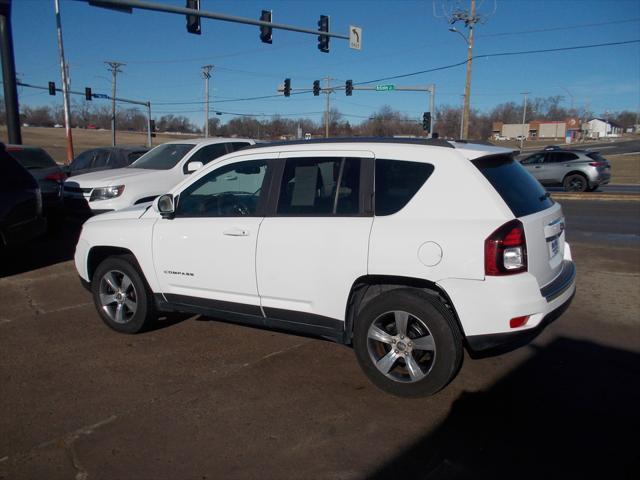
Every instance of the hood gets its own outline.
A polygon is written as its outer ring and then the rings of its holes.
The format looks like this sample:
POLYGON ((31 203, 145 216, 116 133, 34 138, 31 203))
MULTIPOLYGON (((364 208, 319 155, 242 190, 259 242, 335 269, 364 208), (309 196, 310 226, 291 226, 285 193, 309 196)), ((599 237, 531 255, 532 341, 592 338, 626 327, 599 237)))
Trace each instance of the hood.
POLYGON ((65 183, 66 185, 83 188, 87 188, 102 187, 126 184, 128 180, 145 180, 159 175, 164 176, 168 175, 168 170, 156 170, 133 168, 118 168, 77 175, 69 178, 65 183))
POLYGON ((88 219, 85 223, 91 223, 110 220, 133 219, 139 218, 150 208, 152 208, 152 202, 143 203, 135 205, 119 210, 100 214, 88 219))

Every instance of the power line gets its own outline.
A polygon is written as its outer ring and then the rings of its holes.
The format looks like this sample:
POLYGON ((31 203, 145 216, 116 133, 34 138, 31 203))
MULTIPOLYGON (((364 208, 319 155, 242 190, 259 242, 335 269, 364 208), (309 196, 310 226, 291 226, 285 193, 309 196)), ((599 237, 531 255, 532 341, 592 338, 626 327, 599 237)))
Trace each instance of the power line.
POLYGON ((481 34, 477 37, 494 37, 518 35, 534 33, 541 33, 555 31, 562 31, 566 30, 602 26, 636 22, 640 21, 640 18, 629 19, 612 21, 595 23, 574 25, 536 29, 494 33, 488 34, 481 34))
MULTIPOLYGON (((548 49, 531 50, 511 52, 502 52, 473 56, 471 60, 485 58, 505 56, 525 55, 530 54, 555 52, 611 46, 618 46, 639 43, 640 39, 633 40, 595 44, 573 46, 548 49)), ((415 72, 380 78, 373 80, 354 83, 354 85, 364 85, 384 81, 402 78, 454 68, 465 64, 470 60, 465 60, 453 64, 415 72)))

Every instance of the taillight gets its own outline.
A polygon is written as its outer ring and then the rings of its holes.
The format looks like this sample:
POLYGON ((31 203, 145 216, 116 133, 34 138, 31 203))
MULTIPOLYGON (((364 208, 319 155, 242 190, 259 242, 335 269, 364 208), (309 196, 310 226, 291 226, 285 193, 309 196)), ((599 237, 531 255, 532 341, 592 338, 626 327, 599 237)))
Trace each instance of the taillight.
POLYGON ((56 172, 51 174, 50 174, 44 179, 55 181, 59 183, 63 183, 65 179, 65 174, 62 172, 56 172))
POLYGON ((594 167, 598 167, 607 166, 607 162, 599 161, 595 161, 597 162, 590 162, 589 165, 594 167))
POLYGON ((508 275, 527 271, 527 263, 526 242, 525 235, 522 223, 518 220, 512 220, 502 226, 492 233, 485 241, 485 274, 489 276, 497 276, 508 275))

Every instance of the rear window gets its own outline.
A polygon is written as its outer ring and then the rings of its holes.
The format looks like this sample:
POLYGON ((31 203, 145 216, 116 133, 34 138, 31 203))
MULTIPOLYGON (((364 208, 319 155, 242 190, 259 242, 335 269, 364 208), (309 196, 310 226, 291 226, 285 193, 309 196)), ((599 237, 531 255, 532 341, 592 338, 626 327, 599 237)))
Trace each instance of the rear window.
POLYGON ((434 170, 433 165, 426 163, 407 161, 377 159, 375 163, 375 216, 391 215, 399 211, 409 202, 430 176, 434 170))
POLYGON ((7 152, 18 161, 21 165, 27 169, 39 169, 53 167, 57 165, 54 160, 50 157, 46 151, 38 148, 7 148, 7 152))
POLYGON ((598 152, 592 152, 586 154, 588 157, 596 161, 601 161, 603 162, 607 160, 598 152))
POLYGON ((3 148, 0 147, 0 191, 6 191, 27 188, 37 188, 38 185, 35 179, 12 157, 5 152, 3 148))
POLYGON ((520 217, 536 213, 551 207, 554 203, 542 185, 509 155, 496 155, 480 158, 472 162, 481 172, 499 194, 516 217, 520 217))

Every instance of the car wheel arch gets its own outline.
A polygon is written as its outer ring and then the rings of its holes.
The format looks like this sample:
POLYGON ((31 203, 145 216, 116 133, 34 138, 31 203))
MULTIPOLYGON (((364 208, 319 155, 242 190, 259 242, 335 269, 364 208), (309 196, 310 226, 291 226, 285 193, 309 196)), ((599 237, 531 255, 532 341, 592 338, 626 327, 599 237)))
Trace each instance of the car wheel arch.
POLYGON ((344 339, 343 343, 352 344, 353 331, 357 315, 372 299, 385 292, 397 289, 411 288, 438 297, 438 300, 452 313, 462 339, 466 338, 463 327, 454 306, 445 290, 432 281, 420 278, 385 275, 365 275, 358 278, 353 282, 346 305, 344 339))
POLYGON ((113 256, 130 255, 135 261, 135 266, 142 274, 142 271, 136 258, 134 253, 128 249, 120 247, 110 246, 94 246, 89 251, 87 257, 87 270, 88 278, 91 280, 98 266, 107 258, 113 256))

